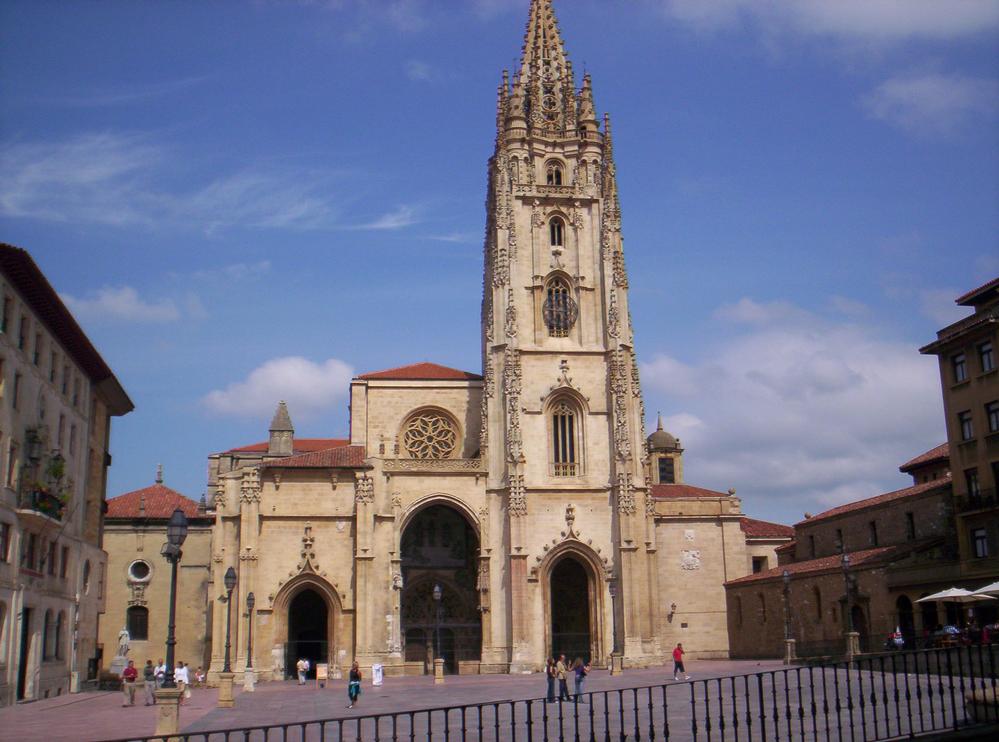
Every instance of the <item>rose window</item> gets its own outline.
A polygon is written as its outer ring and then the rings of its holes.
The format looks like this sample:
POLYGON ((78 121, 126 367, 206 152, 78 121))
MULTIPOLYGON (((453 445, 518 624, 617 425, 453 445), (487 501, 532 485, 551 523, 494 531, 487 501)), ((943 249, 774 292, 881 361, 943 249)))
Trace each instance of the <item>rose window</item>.
POLYGON ((415 416, 408 421, 403 437, 403 442, 406 450, 412 458, 421 459, 444 459, 452 455, 457 443, 457 432, 451 421, 446 417, 438 413, 426 412, 415 416))

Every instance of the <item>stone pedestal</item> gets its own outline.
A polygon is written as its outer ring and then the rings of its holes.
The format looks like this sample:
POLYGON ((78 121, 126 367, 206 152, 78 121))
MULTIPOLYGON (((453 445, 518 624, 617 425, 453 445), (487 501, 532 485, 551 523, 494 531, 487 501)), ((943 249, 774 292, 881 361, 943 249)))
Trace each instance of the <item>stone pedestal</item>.
POLYGON ((172 735, 179 735, 180 718, 180 707, 183 691, 178 688, 158 688, 154 693, 156 701, 156 718, 155 737, 162 737, 168 742, 179 742, 179 738, 172 735))
POLYGON ((846 632, 846 657, 847 661, 852 661, 856 656, 860 654, 860 645, 859 640, 860 636, 857 631, 846 632))
POLYGON ((126 668, 128 661, 127 657, 120 655, 116 655, 111 661, 109 668, 109 672, 120 677, 124 669, 126 668))
POLYGON ((444 660, 440 658, 436 658, 434 661, 434 684, 440 684, 444 683, 444 660))
POLYGON ((255 688, 255 674, 253 668, 246 668, 243 680, 243 690, 246 692, 254 692, 255 688))
POLYGON ((610 673, 612 676, 621 675, 623 672, 623 655, 619 653, 612 653, 611 658, 610 673))
POLYGON ((784 664, 788 665, 793 664, 796 660, 796 639, 786 639, 785 641, 784 664))
POLYGON ((218 707, 223 708, 230 708, 234 707, 233 685, 234 673, 231 672, 227 673, 223 672, 218 675, 219 682, 218 703, 218 707))

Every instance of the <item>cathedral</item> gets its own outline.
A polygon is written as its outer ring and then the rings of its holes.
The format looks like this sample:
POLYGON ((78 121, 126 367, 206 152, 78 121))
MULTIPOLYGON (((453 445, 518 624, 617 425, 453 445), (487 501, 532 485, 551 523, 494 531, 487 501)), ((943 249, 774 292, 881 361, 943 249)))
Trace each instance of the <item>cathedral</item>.
POLYGON ((266 441, 209 456, 209 513, 213 512, 209 595, 224 598, 223 575, 232 566, 238 575, 230 612, 219 602, 211 612, 211 681, 222 670, 227 612, 236 673, 251 665, 260 679, 285 678, 300 657, 327 664, 334 675, 357 660, 363 668, 380 663, 387 675, 423 674, 437 657, 451 674, 537 671, 550 654, 580 657, 612 669, 660 664, 679 640, 692 656, 725 657, 728 653, 724 582, 776 564, 774 548, 790 541, 790 528, 746 518, 734 491, 717 492, 684 484, 681 443, 661 428, 648 437, 632 328, 610 119, 598 118, 589 74, 577 86, 550 0, 532 0, 520 68, 498 86, 495 151, 489 162, 481 327, 482 373, 470 373, 426 362, 360 375, 351 381, 347 439, 295 438, 291 410, 279 403, 266 441), (247 611, 246 595, 253 592, 255 608, 247 611), (252 658, 246 654, 252 627, 252 658))

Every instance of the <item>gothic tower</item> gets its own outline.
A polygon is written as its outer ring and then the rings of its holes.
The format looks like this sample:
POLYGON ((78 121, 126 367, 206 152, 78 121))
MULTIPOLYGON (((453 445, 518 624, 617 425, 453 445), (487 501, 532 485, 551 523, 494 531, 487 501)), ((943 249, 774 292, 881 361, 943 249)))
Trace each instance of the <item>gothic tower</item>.
POLYGON ((498 95, 495 152, 489 163, 482 316, 484 385, 480 450, 488 465, 487 496, 508 541, 504 573, 509 627, 493 621, 493 646, 508 646, 511 671, 536 665, 542 652, 557 644, 551 580, 561 553, 578 561, 587 569, 589 613, 594 661, 601 663, 614 651, 631 664, 659 660, 653 505, 646 485, 644 412, 633 341, 610 122, 605 114, 601 132, 589 74, 578 90, 550 0, 532 0, 520 68, 511 81, 505 71, 498 95), (545 626, 548 648, 538 646, 538 624, 545 626))

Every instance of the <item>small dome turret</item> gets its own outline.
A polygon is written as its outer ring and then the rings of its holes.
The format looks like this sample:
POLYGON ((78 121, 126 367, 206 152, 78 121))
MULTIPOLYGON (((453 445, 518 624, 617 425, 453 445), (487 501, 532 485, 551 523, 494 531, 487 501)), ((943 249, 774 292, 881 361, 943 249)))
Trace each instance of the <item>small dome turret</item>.
POLYGON ((647 438, 647 444, 650 451, 674 450, 679 450, 679 441, 671 434, 664 430, 661 414, 658 417, 657 430, 647 438))

